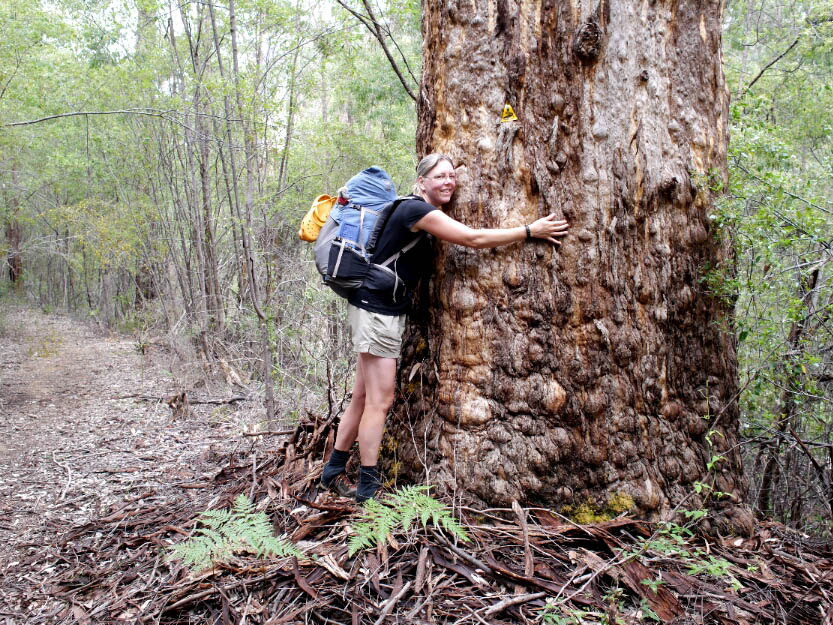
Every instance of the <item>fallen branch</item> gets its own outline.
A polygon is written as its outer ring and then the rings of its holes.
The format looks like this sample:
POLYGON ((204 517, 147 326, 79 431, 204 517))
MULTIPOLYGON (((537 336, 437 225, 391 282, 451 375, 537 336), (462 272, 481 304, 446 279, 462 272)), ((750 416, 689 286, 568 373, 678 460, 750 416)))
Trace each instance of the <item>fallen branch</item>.
POLYGON ((243 435, 247 437, 266 436, 282 436, 289 435, 294 433, 295 429, 290 429, 288 430, 274 430, 254 432, 244 432, 243 435))
MULTIPOLYGON (((212 404, 216 405, 229 404, 246 400, 246 396, 239 395, 228 398, 220 399, 194 399, 189 396, 187 400, 189 404, 212 404)), ((130 394, 107 398, 111 400, 132 399, 139 399, 144 401, 167 402, 171 401, 173 396, 158 396, 139 394, 130 394)), ((295 430, 291 430, 290 433, 295 430)))
POLYGON ((52 450, 52 456, 53 462, 63 469, 67 472, 67 481, 59 497, 59 501, 63 501, 67 491, 72 481, 72 473, 71 469, 68 464, 64 464, 58 461, 55 456, 56 451, 52 450))
POLYGON ((381 614, 374 624, 375 625, 381 625, 390 613, 393 608, 402 596, 410 589, 412 582, 408 581, 401 589, 398 593, 390 598, 386 601, 381 614))
POLYGON ((511 597, 503 600, 492 606, 485 611, 485 615, 488 616, 499 613, 508 607, 529 602, 547 596, 548 592, 537 592, 511 597))

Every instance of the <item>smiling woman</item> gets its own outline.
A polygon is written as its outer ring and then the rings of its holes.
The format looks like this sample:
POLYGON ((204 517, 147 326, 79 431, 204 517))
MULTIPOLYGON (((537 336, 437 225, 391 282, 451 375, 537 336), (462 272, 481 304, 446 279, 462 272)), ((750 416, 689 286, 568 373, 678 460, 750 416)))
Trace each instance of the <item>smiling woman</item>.
POLYGON ((354 497, 360 503, 374 496, 380 484, 378 457, 386 416, 393 402, 397 359, 399 355, 413 288, 420 279, 428 275, 433 265, 433 247, 425 232, 447 242, 474 248, 496 247, 532 238, 540 238, 557 245, 568 230, 567 222, 549 215, 527 225, 509 228, 473 229, 450 217, 440 210, 451 198, 456 187, 455 169, 450 157, 434 153, 423 158, 417 168, 417 177, 412 196, 400 203, 392 214, 373 257, 387 258, 410 245, 409 251, 394 260, 396 272, 408 288, 404 295, 365 286, 354 292, 349 301, 348 314, 354 345, 358 358, 352 401, 342 417, 333 451, 321 477, 321 485, 343 496, 354 497), (352 445, 358 438, 361 466, 358 488, 354 489, 346 477, 346 466, 352 445))

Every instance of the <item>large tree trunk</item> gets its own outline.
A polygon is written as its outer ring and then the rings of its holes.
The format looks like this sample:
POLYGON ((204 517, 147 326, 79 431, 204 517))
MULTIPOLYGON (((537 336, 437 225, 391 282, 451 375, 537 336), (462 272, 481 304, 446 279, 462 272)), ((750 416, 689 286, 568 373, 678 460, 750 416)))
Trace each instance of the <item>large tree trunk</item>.
POLYGON ((11 209, 5 225, 5 231, 6 243, 8 247, 7 257, 8 273, 9 279, 19 293, 22 286, 23 263, 22 262, 21 245, 22 237, 20 224, 17 219, 16 210, 11 209))
POLYGON ((435 276, 422 296, 409 329, 398 385, 405 399, 397 404, 391 443, 405 472, 482 503, 505 505, 513 501, 559 507, 632 498, 637 513, 655 519, 682 503, 688 509, 704 503, 694 492, 698 479, 729 495, 718 518, 746 530, 752 518, 740 503, 746 491, 737 447, 737 366, 731 304, 704 292, 703 273, 727 257, 731 248, 712 232, 710 182, 726 179, 727 97, 721 63, 721 3, 694 2, 634 3, 623 0, 571 3, 548 0, 423 0, 424 69, 419 102, 418 152, 446 152, 458 166, 458 189, 448 213, 474 227, 516 226, 553 212, 570 220, 571 234, 558 249, 545 242, 517 244, 489 252, 439 244, 435 276), (519 120, 501 123, 505 104, 511 105, 519 120))
POLYGON ((7 252, 8 277, 18 294, 22 291, 23 279, 23 262, 21 249, 22 241, 22 235, 21 226, 18 217, 19 201, 16 188, 17 184, 16 163, 11 164, 11 179, 13 187, 10 192, 3 191, 8 209, 5 226, 5 232, 7 252))

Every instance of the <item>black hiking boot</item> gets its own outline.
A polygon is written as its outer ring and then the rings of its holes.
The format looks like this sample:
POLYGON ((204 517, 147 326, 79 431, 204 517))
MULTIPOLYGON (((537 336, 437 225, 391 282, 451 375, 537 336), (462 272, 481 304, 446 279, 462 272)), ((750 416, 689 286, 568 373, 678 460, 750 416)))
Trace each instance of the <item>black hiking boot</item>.
POLYGON ((319 482, 321 486, 337 494, 342 497, 349 498, 356 498, 356 488, 352 485, 344 472, 338 474, 328 482, 325 483, 323 479, 319 482))

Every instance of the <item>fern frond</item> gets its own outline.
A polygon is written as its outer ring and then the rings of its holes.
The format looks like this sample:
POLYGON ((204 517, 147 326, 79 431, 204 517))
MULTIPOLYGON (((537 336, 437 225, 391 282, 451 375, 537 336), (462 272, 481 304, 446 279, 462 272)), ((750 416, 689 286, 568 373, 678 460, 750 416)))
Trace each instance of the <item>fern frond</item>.
POLYGON ((374 544, 374 528, 368 523, 359 523, 352 528, 354 532, 348 543, 348 555, 351 556, 357 552, 374 544))
POLYGON ((200 521, 205 525, 213 529, 216 529, 228 523, 232 515, 228 510, 207 510, 201 514, 200 521))
POLYGON ((373 499, 369 500, 363 507, 361 520, 352 527, 354 534, 347 545, 350 557, 362 549, 383 543, 393 532, 396 527, 401 527, 406 533, 418 518, 424 528, 430 519, 432 524, 445 530, 464 541, 470 540, 465 531, 446 506, 429 495, 427 486, 417 485, 402 488, 389 496, 384 504, 373 499))
POLYGON ((240 495, 235 501, 231 510, 209 510, 202 513, 197 521, 205 526, 197 529, 192 537, 182 543, 171 547, 167 560, 182 559, 185 565, 193 571, 201 570, 216 562, 225 562, 236 553, 242 552, 251 553, 259 557, 267 556, 280 557, 296 556, 302 559, 307 556, 284 537, 277 538, 273 535, 271 523, 265 513, 256 511, 254 504, 244 495, 240 495))

